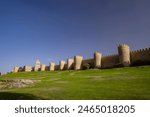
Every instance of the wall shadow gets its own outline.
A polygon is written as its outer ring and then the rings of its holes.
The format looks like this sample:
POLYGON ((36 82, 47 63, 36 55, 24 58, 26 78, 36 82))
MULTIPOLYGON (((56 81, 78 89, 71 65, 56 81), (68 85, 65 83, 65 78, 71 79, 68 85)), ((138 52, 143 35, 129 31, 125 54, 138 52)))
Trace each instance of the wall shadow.
POLYGON ((19 93, 7 92, 0 92, 0 100, 45 100, 40 97, 35 96, 35 95, 23 93, 19 93))

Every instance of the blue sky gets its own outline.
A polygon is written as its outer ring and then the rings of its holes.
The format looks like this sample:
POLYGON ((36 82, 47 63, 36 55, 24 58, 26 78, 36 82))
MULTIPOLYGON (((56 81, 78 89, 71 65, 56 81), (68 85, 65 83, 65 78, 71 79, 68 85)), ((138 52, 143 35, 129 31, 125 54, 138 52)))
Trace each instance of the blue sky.
POLYGON ((82 55, 85 59, 93 56, 94 51, 98 51, 105 55, 109 55, 117 53, 117 48, 118 44, 123 43, 127 43, 132 50, 137 50, 135 49, 150 47, 150 0, 0 0, 0 67, 0 72, 7 72, 11 70, 15 66, 34 65, 36 59, 40 59, 41 62, 48 65, 48 63, 52 61, 57 63, 61 60, 67 60, 67 58, 71 58, 75 55, 82 55))

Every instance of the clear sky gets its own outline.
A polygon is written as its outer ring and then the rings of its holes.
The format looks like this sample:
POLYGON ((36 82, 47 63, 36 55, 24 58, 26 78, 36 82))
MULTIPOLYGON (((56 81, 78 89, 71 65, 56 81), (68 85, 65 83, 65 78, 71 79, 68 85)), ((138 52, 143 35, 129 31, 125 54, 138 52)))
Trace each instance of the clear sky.
POLYGON ((105 55, 109 55, 117 53, 117 48, 118 44, 123 43, 129 44, 130 48, 134 50, 142 48, 150 47, 150 0, 0 0, 0 72, 6 72, 11 70, 15 66, 20 66, 29 65, 33 66, 37 57, 42 63, 47 64, 52 61, 57 63, 61 60, 67 60, 67 58, 71 58, 75 55, 83 55, 84 58, 92 58, 94 51, 98 51, 105 55))

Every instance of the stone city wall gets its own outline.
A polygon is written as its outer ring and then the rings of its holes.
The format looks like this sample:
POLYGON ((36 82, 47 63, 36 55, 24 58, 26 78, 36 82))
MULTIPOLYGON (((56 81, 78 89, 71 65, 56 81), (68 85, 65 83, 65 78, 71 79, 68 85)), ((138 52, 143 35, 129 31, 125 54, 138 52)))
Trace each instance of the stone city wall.
POLYGON ((61 65, 55 65, 54 70, 59 70, 60 66, 61 65))
POLYGON ((84 66, 87 64, 90 65, 90 68, 94 68, 94 59, 92 58, 84 60, 83 59, 82 66, 84 66))
POLYGON ((102 56, 102 54, 98 52, 96 52, 93 54, 93 58, 87 59, 84 60, 82 56, 74 56, 74 59, 67 59, 67 61, 66 62, 62 60, 62 61, 59 62, 59 65, 57 65, 54 63, 50 63, 49 66, 44 65, 46 64, 41 64, 39 60, 36 60, 35 65, 34 67, 29 66, 21 67, 14 67, 12 71, 12 72, 17 73, 15 72, 20 72, 24 71, 28 72, 35 71, 47 71, 64 70, 80 70, 84 68, 86 67, 84 66, 89 66, 89 68, 100 68, 98 69, 105 68, 122 67, 132 66, 134 63, 135 67, 137 65, 145 65, 150 64, 150 48, 147 48, 134 51, 130 51, 130 49, 128 45, 127 44, 123 44, 118 46, 118 54, 114 55, 106 56, 102 56))
POLYGON ((32 67, 30 66, 24 66, 24 71, 27 72, 31 72, 32 71, 32 67))
POLYGON ((130 52, 131 60, 132 63, 138 61, 150 61, 150 48, 144 48, 146 49, 135 50, 137 51, 132 51, 130 52))
POLYGON ((102 66, 100 67, 105 68, 112 68, 116 66, 119 62, 119 55, 109 55, 111 56, 106 56, 102 57, 102 66))

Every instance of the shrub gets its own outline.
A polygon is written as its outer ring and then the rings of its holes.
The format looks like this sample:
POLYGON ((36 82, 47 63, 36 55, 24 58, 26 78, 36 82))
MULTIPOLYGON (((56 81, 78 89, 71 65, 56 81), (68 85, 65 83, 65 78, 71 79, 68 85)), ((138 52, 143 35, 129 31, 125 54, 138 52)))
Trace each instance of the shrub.
POLYGON ((89 63, 85 63, 83 66, 83 70, 86 70, 90 68, 90 64, 89 63))
POLYGON ((119 63, 115 65, 112 67, 117 68, 123 67, 125 66, 121 63, 119 63))
POLYGON ((132 62, 130 66, 137 66, 146 65, 150 65, 150 61, 146 60, 139 60, 132 62))

